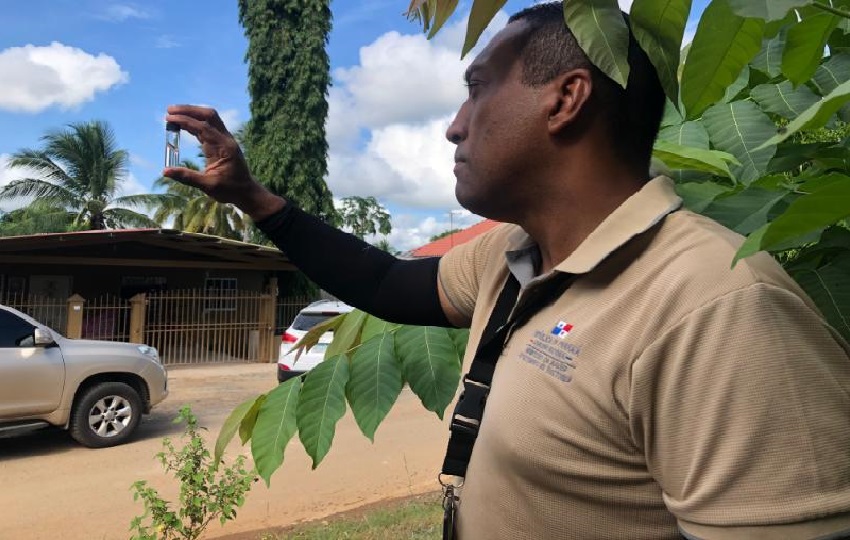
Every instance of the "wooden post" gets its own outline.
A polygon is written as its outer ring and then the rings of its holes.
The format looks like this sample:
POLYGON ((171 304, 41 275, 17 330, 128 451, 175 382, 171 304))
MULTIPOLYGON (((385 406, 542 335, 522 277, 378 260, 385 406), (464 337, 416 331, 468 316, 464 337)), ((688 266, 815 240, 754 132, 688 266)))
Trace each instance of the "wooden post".
POLYGON ((144 343, 146 312, 146 296, 143 292, 133 296, 130 300, 131 309, 130 314, 130 343, 144 343))
POLYGON ((258 357, 258 362, 268 363, 273 361, 274 357, 274 338, 275 313, 276 295, 272 293, 277 291, 276 281, 273 277, 268 286, 269 292, 260 296, 259 308, 260 334, 259 338, 258 357))
POLYGON ((67 322, 65 335, 71 339, 80 339, 82 335, 83 307, 85 300, 78 294, 74 294, 67 300, 68 310, 67 322))

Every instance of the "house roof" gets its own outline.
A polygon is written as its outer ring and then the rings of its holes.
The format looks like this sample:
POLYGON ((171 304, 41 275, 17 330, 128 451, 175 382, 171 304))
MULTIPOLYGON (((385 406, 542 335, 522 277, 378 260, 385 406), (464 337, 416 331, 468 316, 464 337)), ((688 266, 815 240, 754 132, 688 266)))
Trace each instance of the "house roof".
POLYGON ((415 258, 442 256, 453 247, 469 241, 481 234, 501 224, 492 220, 486 219, 472 226, 424 245, 410 252, 409 256, 415 258))
POLYGON ((293 266, 282 252, 275 248, 226 239, 217 236, 166 229, 120 229, 58 233, 48 233, 22 236, 0 237, 0 260, 5 263, 34 264, 41 263, 106 266, 134 266, 188 268, 265 270, 295 270, 293 266))

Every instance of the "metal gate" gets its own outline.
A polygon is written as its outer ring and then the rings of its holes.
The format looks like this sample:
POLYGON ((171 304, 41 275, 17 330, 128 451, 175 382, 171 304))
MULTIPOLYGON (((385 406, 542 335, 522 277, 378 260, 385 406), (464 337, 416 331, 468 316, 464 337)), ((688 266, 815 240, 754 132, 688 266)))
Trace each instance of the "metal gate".
POLYGON ((222 363, 229 362, 266 362, 270 360, 274 315, 274 300, 270 295, 246 291, 209 291, 188 290, 184 291, 166 291, 148 294, 145 311, 145 343, 157 348, 164 364, 222 363))

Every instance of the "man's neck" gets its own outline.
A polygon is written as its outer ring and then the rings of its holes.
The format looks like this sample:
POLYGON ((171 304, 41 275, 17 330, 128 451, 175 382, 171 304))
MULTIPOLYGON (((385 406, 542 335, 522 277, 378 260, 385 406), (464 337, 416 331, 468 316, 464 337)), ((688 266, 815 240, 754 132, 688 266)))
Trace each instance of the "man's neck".
POLYGON ((616 175, 615 170, 608 173, 602 172, 583 177, 575 175, 571 176, 568 184, 569 189, 553 190, 552 196, 540 201, 535 211, 527 213, 520 224, 538 245, 541 257, 540 275, 550 271, 573 253, 586 238, 613 212, 627 199, 640 190, 643 180, 629 175, 616 175))

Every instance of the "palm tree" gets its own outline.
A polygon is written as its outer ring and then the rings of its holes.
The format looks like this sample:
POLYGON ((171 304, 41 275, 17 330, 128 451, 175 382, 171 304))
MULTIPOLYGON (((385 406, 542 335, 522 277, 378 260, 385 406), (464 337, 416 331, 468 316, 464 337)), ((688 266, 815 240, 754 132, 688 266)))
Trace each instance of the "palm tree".
POLYGON ((28 206, 0 214, 0 236, 28 235, 42 233, 64 232, 70 230, 76 214, 63 208, 49 205, 40 200, 36 200, 28 206))
POLYGON ((40 206, 74 214, 67 228, 78 230, 135 227, 155 227, 156 223, 146 216, 127 208, 145 203, 145 195, 119 196, 121 185, 127 178, 128 152, 117 148, 113 131, 106 123, 98 121, 69 124, 68 129, 50 132, 42 138, 43 150, 25 149, 13 154, 10 165, 34 172, 36 177, 17 180, 0 190, 0 200, 25 199, 31 201, 27 207, 40 206))
MULTIPOLYGON (((153 220, 162 227, 171 220, 171 227, 180 230, 214 235, 243 241, 247 240, 247 222, 239 211, 231 204, 222 204, 209 197, 199 189, 185 185, 166 177, 161 177, 154 182, 154 188, 165 188, 165 193, 145 195, 147 207, 154 210, 153 220)), ((198 165, 189 160, 182 160, 181 166, 195 170, 199 169, 198 165)))

